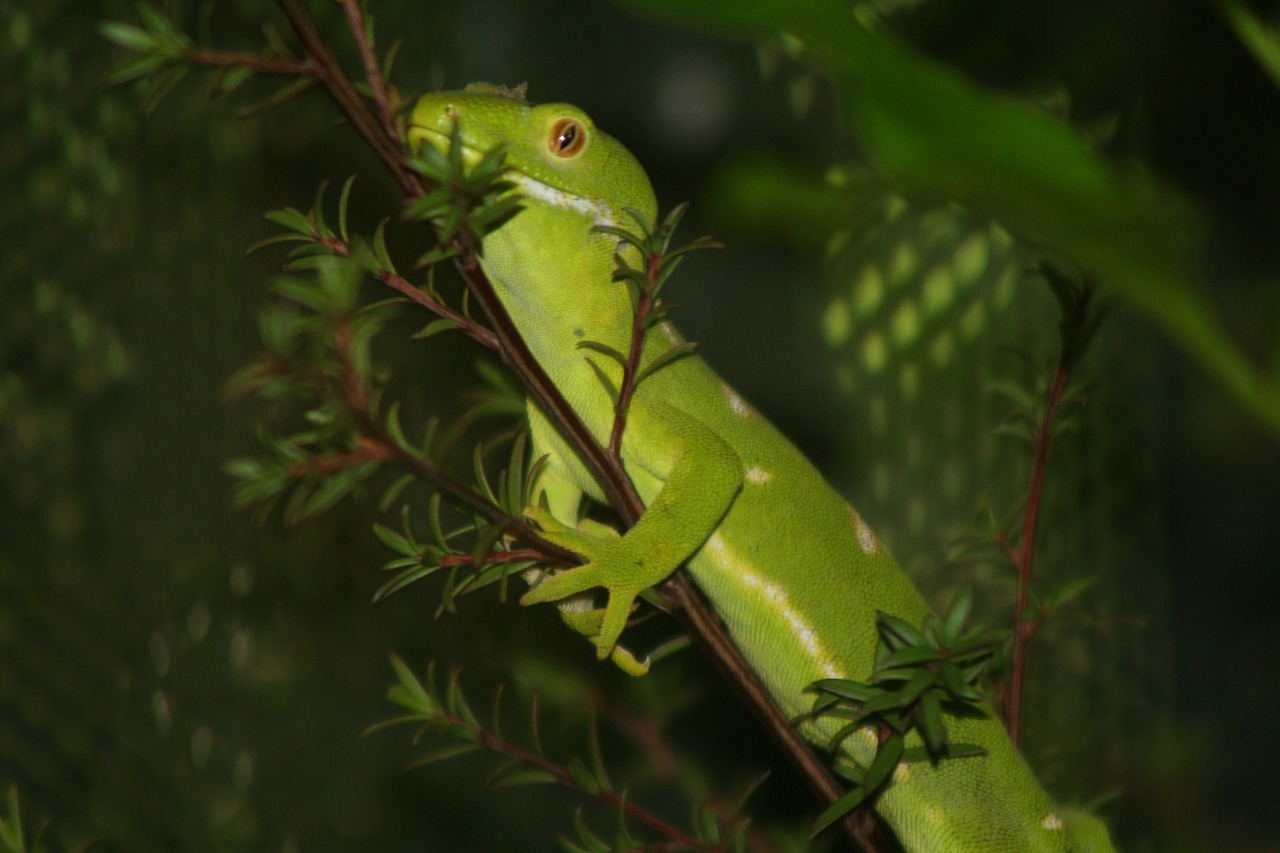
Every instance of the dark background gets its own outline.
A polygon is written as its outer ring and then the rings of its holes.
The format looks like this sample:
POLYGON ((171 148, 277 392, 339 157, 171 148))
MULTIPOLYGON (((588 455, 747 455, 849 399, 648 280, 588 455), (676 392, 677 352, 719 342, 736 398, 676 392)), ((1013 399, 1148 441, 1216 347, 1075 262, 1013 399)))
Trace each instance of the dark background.
MULTIPOLYGON (((402 773, 417 754, 407 731, 360 732, 395 712, 384 698, 393 650, 415 666, 460 663, 481 697, 502 677, 602 703, 661 692, 675 675, 706 685, 670 727, 721 780, 744 779, 776 759, 698 660, 681 660, 647 687, 591 666, 585 647, 543 614, 476 597, 458 615, 432 620, 437 597, 425 586, 370 606, 386 553, 368 531, 377 503, 348 504, 296 531, 234 512, 225 461, 251 451, 255 407, 225 400, 224 381, 259 350, 254 321, 281 255, 243 250, 275 229, 258 216, 270 208, 308 205, 320 180, 358 173, 352 218, 363 229, 399 209, 393 187, 319 94, 250 120, 205 97, 207 79, 195 74, 146 119, 136 90, 101 86, 120 56, 95 31, 102 19, 135 20, 131 3, 0 0, 0 673, 0 785, 17 784, 30 826, 49 819, 53 849, 93 849, 552 850, 576 803, 559 790, 481 791, 488 764, 474 757, 402 773)), ((1125 850, 1274 849, 1280 642, 1273 617, 1280 538, 1280 453, 1269 435, 1137 317, 1113 311, 1085 368, 1095 384, 1081 437, 1064 444, 1045 549, 1070 571, 1106 573, 1080 611, 1105 616, 1056 635, 1031 700, 1031 753, 1059 792, 1118 795, 1104 810, 1125 850)), ((834 129, 832 98, 797 65, 762 78, 755 49, 643 23, 605 3, 492 1, 430 4, 380 2, 374 8, 380 39, 405 38, 395 80, 408 92, 481 80, 529 84, 531 99, 579 103, 648 166, 663 206, 694 200, 687 236, 713 231, 730 249, 690 260, 679 281, 679 323, 713 365, 817 459, 933 592, 945 591, 941 528, 960 524, 1009 467, 976 430, 940 443, 945 409, 895 408, 892 446, 876 441, 864 399, 837 381, 850 359, 822 344, 820 316, 846 282, 823 265, 823 244, 768 233, 777 223, 734 216, 709 188, 724 163, 746 151, 771 151, 821 174, 831 163, 857 163, 856 146, 834 129), (927 471, 877 499, 875 462, 911 458, 913 446, 960 462, 963 499, 942 506, 927 471), (813 105, 799 116, 792 104, 807 91, 813 105)), ((1070 117, 1122 161, 1138 163, 1188 194, 1201 215, 1205 280, 1227 324, 1263 362, 1273 356, 1277 324, 1280 94, 1207 7, 1193 3, 972 3, 919 5, 894 25, 922 47, 988 85, 1022 94, 1070 91, 1070 117)), ((389 332, 381 351, 414 415, 446 408, 473 380, 476 351, 458 342, 406 343, 414 317, 389 332)), ((993 354, 1007 335, 1041 358, 1053 356, 1053 312, 1043 291, 1023 293, 966 370, 978 390, 1008 365, 993 354)), ((221 46, 253 49, 262 18, 283 25, 270 3, 176 4, 179 21, 221 46)), ((809 808, 783 771, 760 798, 762 813, 809 808)), ((415 256, 411 229, 392 226, 406 258, 415 256)), ((323 19, 346 56, 342 24, 325 8, 323 19)))

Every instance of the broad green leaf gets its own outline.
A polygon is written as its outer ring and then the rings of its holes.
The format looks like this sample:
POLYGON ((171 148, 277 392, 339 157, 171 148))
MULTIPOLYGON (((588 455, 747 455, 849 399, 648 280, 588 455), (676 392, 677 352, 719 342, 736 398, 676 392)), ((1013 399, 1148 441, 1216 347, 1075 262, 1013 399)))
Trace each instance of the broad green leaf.
POLYGON ((1092 149, 1073 128, 1035 104, 986 90, 901 43, 864 9, 861 14, 844 0, 616 0, 637 12, 736 38, 771 40, 786 32, 806 61, 830 77, 845 105, 844 117, 870 164, 902 189, 926 197, 953 199, 1002 223, 1024 242, 1073 259, 1106 292, 1146 315, 1275 432, 1280 432, 1280 382, 1257 369, 1221 323, 1194 270, 1195 233, 1182 201, 1149 176, 1117 166, 1092 149))

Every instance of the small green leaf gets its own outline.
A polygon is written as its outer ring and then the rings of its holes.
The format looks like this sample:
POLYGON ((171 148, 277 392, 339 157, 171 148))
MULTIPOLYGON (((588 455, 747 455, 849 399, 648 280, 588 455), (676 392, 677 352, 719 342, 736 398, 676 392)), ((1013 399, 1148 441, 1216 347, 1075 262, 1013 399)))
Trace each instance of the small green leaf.
POLYGON ((613 792, 614 790, 605 766, 603 752, 600 741, 597 716, 592 715, 590 722, 590 729, 589 746, 592 765, 592 774, 601 791, 613 792))
MULTIPOLYGON (((391 663, 397 679, 397 685, 402 692, 401 696, 409 701, 397 702, 410 710, 425 714, 433 713, 436 708, 436 704, 432 699, 429 692, 404 661, 399 656, 392 654, 391 663)), ((429 679, 434 670, 434 664, 428 669, 429 679)))
POLYGON ((357 175, 353 174, 345 181, 340 194, 338 205, 339 227, 339 234, 344 243, 350 243, 347 221, 347 216, 351 191, 357 175))
POLYGON ((569 762, 567 770, 572 781, 586 793, 593 795, 599 791, 600 787, 591 771, 581 759, 575 756, 569 762))
POLYGON ((935 675, 925 668, 916 672, 900 690, 900 695, 904 705, 909 705, 917 700, 923 693, 927 689, 935 683, 935 675))
POLYGON ((4 843, 5 849, 19 853, 26 850, 21 818, 20 806, 17 785, 11 785, 7 794, 7 801, 8 819, 0 819, 0 842, 4 843))
POLYGON ((883 640, 894 648, 900 648, 906 646, 925 646, 927 642, 923 634, 914 626, 904 620, 886 613, 878 611, 877 615, 879 631, 883 640))
POLYGON ((578 348, 591 350, 606 356, 621 366, 625 368, 628 361, 627 357, 617 350, 605 344, 594 341, 584 340, 577 343, 578 348))
POLYGON ((721 837, 720 827, 713 807, 708 804, 702 804, 695 812, 694 816, 696 827, 697 836, 699 840, 713 844, 719 844, 721 837))
POLYGON ((1046 610, 1052 611, 1072 601, 1097 584, 1099 580, 1097 576, 1090 575, 1073 579, 1054 589, 1046 597, 1044 606, 1046 610))
POLYGON ((120 47, 139 52, 148 52, 158 47, 159 43, 154 34, 134 25, 116 21, 103 22, 99 27, 99 33, 105 38, 120 47))
POLYGON ((866 788, 860 785, 846 793, 825 810, 815 819, 814 824, 810 831, 809 837, 813 838, 829 827, 841 820, 855 809, 867 798, 868 792, 866 788))
POLYGON ((971 609, 972 601, 972 593, 970 588, 965 586, 958 591, 947 612, 943 629, 944 644, 950 646, 960 637, 963 627, 971 609))
POLYGON ((396 275, 396 269, 390 258, 386 245, 385 230, 389 219, 383 219, 375 229, 373 240, 373 249, 379 272, 388 272, 396 275))
POLYGON ((619 398, 619 390, 612 380, 600 365, 588 357, 587 362, 594 372, 615 405, 617 405, 619 398))
POLYGON ((813 683, 809 689, 821 691, 836 696, 858 702, 864 701, 877 692, 874 688, 862 683, 843 679, 822 679, 813 683))
POLYGON ((867 789, 876 793, 885 786, 891 779, 892 774, 902 754, 904 746, 904 741, 902 735, 894 733, 880 743, 875 755, 867 769, 863 785, 867 789))
POLYGON ((930 646, 908 646, 887 654, 883 659, 878 662, 878 671, 882 672, 886 670, 903 667, 911 667, 935 661, 939 658, 939 650, 930 646))
POLYGON ((480 750, 480 746, 473 743, 466 743, 440 749, 414 760, 406 765, 406 769, 415 769, 439 762, 448 760, 480 750))
POLYGON ((107 84, 113 86, 122 84, 143 78, 156 72, 167 64, 168 60, 162 56, 154 54, 149 54, 134 59, 114 69, 107 79, 107 84))
POLYGON ((450 679, 448 692, 446 698, 445 707, 453 714, 472 727, 479 727, 478 720, 467 702, 460 683, 458 673, 454 672, 450 679))
POLYGON ((512 760, 501 765, 493 771, 485 781, 484 786, 493 789, 543 783, 553 783, 558 781, 556 777, 547 771, 534 767, 530 767, 518 760, 512 760))
POLYGON ((410 340, 424 340, 442 332, 450 331, 458 328, 459 324, 456 320, 445 318, 440 318, 430 322, 417 332, 410 336, 410 340))
POLYGON ((942 712, 940 703, 933 693, 927 693, 922 697, 919 707, 918 719, 921 735, 926 745, 934 755, 938 754, 946 747, 946 734, 942 719, 942 712))
POLYGON ((233 92, 253 76, 255 72, 253 68, 248 66, 230 66, 222 70, 215 79, 211 95, 215 99, 225 97, 233 92))
POLYGON ((636 383, 638 385, 662 368, 680 359, 693 354, 697 344, 685 341, 672 347, 657 357, 639 373, 636 383))
POLYGON ((374 524, 373 529, 376 536, 385 545, 392 550, 407 556, 416 556, 419 550, 404 535, 381 524, 374 524))
POLYGON ((329 183, 328 179, 324 179, 320 184, 317 190, 314 202, 311 208, 309 217, 314 224, 315 231, 322 237, 328 237, 332 234, 328 229, 323 210, 324 206, 324 195, 327 189, 329 183))
POLYGON ((242 118, 252 117, 278 107, 290 101, 309 90, 319 82, 316 78, 306 77, 292 80, 284 85, 270 96, 259 102, 237 110, 236 115, 242 118))
POLYGON ((297 209, 290 207, 271 211, 264 214, 264 218, 276 224, 309 237, 314 236, 314 230, 310 221, 297 209))

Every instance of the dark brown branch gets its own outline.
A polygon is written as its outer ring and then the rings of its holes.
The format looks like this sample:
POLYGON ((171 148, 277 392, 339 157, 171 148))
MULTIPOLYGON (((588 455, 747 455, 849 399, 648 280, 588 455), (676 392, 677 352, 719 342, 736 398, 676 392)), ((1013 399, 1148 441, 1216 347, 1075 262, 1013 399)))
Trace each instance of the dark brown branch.
POLYGON ((357 0, 341 0, 348 24, 359 53, 371 95, 386 134, 394 138, 396 134, 395 122, 391 110, 388 88, 380 70, 377 56, 357 0))
POLYGON ((372 115, 355 85, 347 75, 319 32, 314 20, 302 0, 277 0, 311 60, 317 77, 344 116, 349 120, 390 172, 405 193, 411 197, 418 197, 426 191, 421 178, 407 164, 403 146, 394 134, 388 134, 382 123, 372 115))
POLYGON ((465 243, 465 237, 459 236, 457 265, 473 295, 490 321, 491 328, 499 342, 504 361, 537 403, 549 416, 582 457, 601 485, 607 501, 619 514, 627 526, 633 526, 643 512, 643 505, 632 483, 620 466, 611 459, 608 453, 569 404, 532 354, 480 266, 475 250, 465 243))
MULTIPOLYGON (((780 748, 820 800, 831 803, 844 794, 844 789, 826 764, 798 734, 788 718, 783 715, 753 670, 748 666, 718 618, 692 586, 684 572, 677 572, 656 588, 687 631, 706 652, 719 672, 734 688, 775 744, 780 748)), ((845 818, 842 824, 851 837, 858 838, 863 834, 855 813, 845 818)))

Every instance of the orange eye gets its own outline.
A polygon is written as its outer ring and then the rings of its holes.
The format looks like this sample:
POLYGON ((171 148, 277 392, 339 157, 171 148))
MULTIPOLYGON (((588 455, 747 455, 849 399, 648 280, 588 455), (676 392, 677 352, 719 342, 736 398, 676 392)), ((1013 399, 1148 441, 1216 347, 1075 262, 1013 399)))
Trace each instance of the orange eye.
POLYGON ((566 117, 559 119, 552 124, 549 139, 550 151, 558 157, 569 158, 576 156, 582 149, 586 142, 586 129, 580 121, 566 117))

